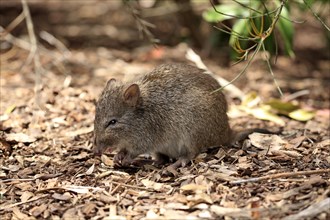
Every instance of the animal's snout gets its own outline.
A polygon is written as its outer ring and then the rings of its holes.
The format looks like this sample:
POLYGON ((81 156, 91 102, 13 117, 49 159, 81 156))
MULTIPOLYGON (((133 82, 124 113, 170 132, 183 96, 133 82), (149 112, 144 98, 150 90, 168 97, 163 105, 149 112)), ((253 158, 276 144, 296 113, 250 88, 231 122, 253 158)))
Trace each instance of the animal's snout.
POLYGON ((97 138, 94 134, 93 141, 93 151, 94 155, 99 156, 103 153, 102 152, 101 148, 100 148, 98 143, 97 142, 97 138))

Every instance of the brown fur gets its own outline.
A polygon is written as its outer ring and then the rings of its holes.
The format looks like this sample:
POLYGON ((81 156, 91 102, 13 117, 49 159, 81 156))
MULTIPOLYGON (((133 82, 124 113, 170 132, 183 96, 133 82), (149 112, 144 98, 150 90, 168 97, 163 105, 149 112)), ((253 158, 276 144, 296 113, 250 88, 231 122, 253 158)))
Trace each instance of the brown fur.
POLYGON ((166 64, 158 67, 135 82, 126 84, 110 79, 96 104, 94 151, 99 154, 103 152, 108 148, 118 149, 119 153, 115 157, 115 161, 123 165, 128 165, 137 155, 145 153, 153 153, 160 162, 168 158, 173 158, 185 163, 194 158, 200 153, 210 147, 230 144, 237 134, 232 134, 228 121, 227 113, 227 102, 222 92, 211 93, 220 87, 218 83, 212 76, 197 68, 186 64, 166 64), (109 121, 116 120, 114 124, 109 121))

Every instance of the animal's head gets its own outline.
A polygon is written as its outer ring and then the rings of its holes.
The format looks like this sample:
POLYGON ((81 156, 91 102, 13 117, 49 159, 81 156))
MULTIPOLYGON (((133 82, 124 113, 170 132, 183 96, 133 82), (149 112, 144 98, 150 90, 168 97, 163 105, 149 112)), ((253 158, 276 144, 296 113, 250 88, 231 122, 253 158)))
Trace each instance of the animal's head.
POLYGON ((97 154, 101 154, 108 149, 112 150, 117 149, 121 149, 131 147, 134 135, 137 128, 133 123, 135 119, 138 106, 142 101, 139 86, 136 84, 125 85, 119 82, 114 79, 110 79, 103 91, 96 105, 96 111, 94 125, 94 152, 97 154))

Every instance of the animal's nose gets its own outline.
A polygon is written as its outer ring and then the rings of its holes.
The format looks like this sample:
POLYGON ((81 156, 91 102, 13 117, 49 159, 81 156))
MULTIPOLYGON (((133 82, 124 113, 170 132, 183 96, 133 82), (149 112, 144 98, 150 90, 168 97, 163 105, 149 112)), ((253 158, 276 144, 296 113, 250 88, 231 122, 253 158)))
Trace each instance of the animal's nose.
POLYGON ((98 148, 97 139, 97 138, 98 137, 94 136, 93 141, 93 149, 94 155, 99 156, 101 155, 101 151, 99 146, 98 148))

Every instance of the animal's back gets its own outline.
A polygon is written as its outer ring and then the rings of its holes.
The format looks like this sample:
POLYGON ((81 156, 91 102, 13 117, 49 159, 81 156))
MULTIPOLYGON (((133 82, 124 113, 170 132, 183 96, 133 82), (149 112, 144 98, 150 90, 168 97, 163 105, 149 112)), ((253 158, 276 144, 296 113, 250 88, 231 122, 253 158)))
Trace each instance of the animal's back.
POLYGON ((228 143, 230 136, 230 129, 226 112, 227 110, 227 103, 224 96, 221 92, 211 93, 220 87, 218 83, 212 76, 193 66, 182 64, 166 64, 158 67, 151 72, 147 74, 140 80, 136 83, 140 86, 146 113, 151 116, 147 123, 150 123, 150 128, 154 126, 153 134, 156 138, 156 142, 154 146, 154 151, 175 158, 185 155, 189 158, 192 158, 205 149, 212 146, 216 146, 228 143))

